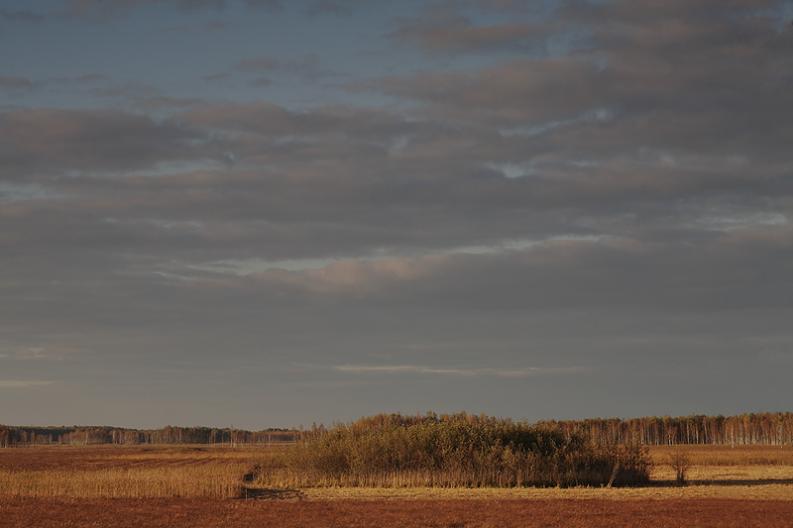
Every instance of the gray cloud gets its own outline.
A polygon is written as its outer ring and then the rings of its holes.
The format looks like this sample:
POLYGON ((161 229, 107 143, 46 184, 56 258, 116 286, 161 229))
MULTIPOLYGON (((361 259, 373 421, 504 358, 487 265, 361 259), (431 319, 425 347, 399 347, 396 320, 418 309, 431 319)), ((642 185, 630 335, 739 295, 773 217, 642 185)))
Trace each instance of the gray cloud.
POLYGON ((283 4, 281 0, 245 0, 246 4, 250 7, 264 9, 268 11, 279 11, 283 9, 283 4))
POLYGON ((16 22, 37 23, 42 21, 45 17, 45 16, 35 12, 26 10, 20 10, 0 9, 0 19, 9 22, 16 22))
POLYGON ((63 174, 69 171, 120 171, 153 166, 159 162, 183 160, 196 157, 192 143, 202 140, 201 134, 172 123, 158 121, 146 116, 108 110, 31 109, 10 111, 0 114, 0 131, 4 138, 0 151, 0 164, 2 168, 2 179, 17 179, 51 173, 63 174))
POLYGON ((272 85, 272 80, 266 77, 258 77, 250 81, 251 86, 262 87, 266 87, 272 85))
POLYGON ((30 380, 4 379, 0 379, 0 389, 26 389, 50 385, 52 381, 30 380))
POLYGON ((231 73, 223 72, 221 73, 210 74, 203 77, 203 80, 210 82, 220 81, 225 80, 231 77, 231 73))
MULTIPOLYGON (((235 0, 65 0, 64 13, 68 15, 93 18, 120 14, 135 9, 156 6, 172 6, 185 11, 207 10, 220 11, 235 3, 235 0)), ((248 8, 270 12, 278 12, 284 10, 284 3, 280 0, 240 0, 240 3, 248 8)))
POLYGON ((13 94, 16 93, 23 93, 31 91, 34 87, 33 82, 29 79, 24 77, 10 76, 0 76, 0 92, 4 92, 13 94))
POLYGON ((424 50, 433 53, 485 52, 501 51, 524 52, 545 51, 545 40, 559 30, 553 23, 525 22, 512 22, 494 25, 476 25, 467 17, 458 13, 442 11, 431 13, 429 17, 406 20, 401 20, 396 30, 391 33, 392 38, 414 43, 424 50))
POLYGON ((94 94, 99 97, 117 98, 124 98, 137 100, 154 97, 160 94, 159 90, 148 84, 137 82, 124 82, 122 83, 112 83, 94 89, 94 94))
MULTIPOLYGON (((789 79, 784 72, 789 71, 793 33, 788 25, 780 28, 777 20, 761 11, 781 3, 770 2, 722 5, 718 8, 708 5, 672 2, 650 8, 629 2, 613 2, 596 5, 573 3, 560 11, 560 18, 547 26, 577 27, 589 34, 587 48, 569 55, 531 60, 523 59, 473 72, 419 74, 412 77, 391 77, 374 82, 370 86, 394 95, 416 99, 451 117, 473 119, 487 118, 509 123, 568 119, 593 108, 614 109, 627 116, 668 111, 715 117, 726 108, 731 108, 736 121, 749 118, 769 120, 779 115, 773 110, 790 105, 789 79), (758 78, 767 79, 765 83, 752 82, 758 78)), ((477 45, 475 37, 468 42, 464 37, 470 27, 463 22, 424 28, 419 34, 426 46, 441 48, 460 47, 484 52, 493 44, 486 39, 477 45)), ((508 34, 515 25, 510 23, 487 29, 508 34)), ((505 42, 516 43, 519 39, 506 37, 505 42)))
MULTIPOLYGON (((108 80, 105 76, 93 73, 79 75, 60 77, 55 77, 40 79, 32 79, 28 77, 16 76, 6 76, 0 75, 0 93, 13 96, 26 95, 32 94, 48 88, 61 88, 69 86, 89 86, 96 83, 100 83, 108 80)), ((106 88, 97 88, 97 93, 106 88)))
MULTIPOLYGON (((780 362, 787 362, 793 293, 789 264, 793 258, 793 159, 790 154, 791 32, 779 24, 775 2, 567 3, 550 13, 533 11, 526 2, 484 0, 453 4, 446 16, 422 22, 419 12, 391 36, 419 46, 430 60, 388 76, 350 82, 349 104, 282 105, 270 100, 208 100, 141 85, 84 79, 98 102, 114 109, 7 109, 0 116, 0 328, 6 381, 58 379, 52 388, 88 401, 111 385, 131 399, 179 394, 218 406, 195 387, 198 378, 236 402, 274 399, 299 384, 301 418, 340 417, 333 407, 344 404, 351 415, 383 410, 463 409, 538 418, 570 413, 722 412, 790 403, 780 362), (537 51, 560 35, 575 35, 575 47, 537 51), (42 356, 65 351, 53 371, 42 356), (460 386, 467 376, 482 384, 483 391, 460 386), (373 377, 384 389, 376 394, 366 386, 373 377), (145 390, 132 385, 129 375, 145 380, 145 390), (542 396, 550 391, 561 394, 555 403, 542 396), (540 402, 528 412, 524 401, 540 402)), ((257 79, 281 76, 267 94, 276 94, 282 86, 330 75, 317 59, 273 55, 230 58, 236 72, 257 79)), ((140 4, 119 3, 114 14, 140 4)))
POLYGON ((340 16, 349 16, 357 9, 367 5, 366 0, 315 0, 307 4, 305 11, 309 16, 329 15, 340 16))
MULTIPOLYGON (((105 21, 112 17, 119 17, 134 11, 147 8, 152 9, 164 7, 172 7, 187 13, 201 11, 221 12, 236 3, 252 10, 273 13, 283 11, 284 7, 282 0, 63 0, 58 7, 42 13, 25 10, 18 10, 0 9, 0 18, 8 21, 33 23, 49 19, 59 19, 65 17, 96 21, 105 21)), ((210 23, 206 29, 219 29, 216 25, 210 23)))
POLYGON ((546 374, 565 374, 580 373, 582 369, 574 367, 555 368, 551 367, 484 368, 448 367, 433 367, 418 365, 339 365, 332 368, 336 371, 344 373, 357 374, 412 374, 445 376, 470 377, 490 376, 498 378, 523 378, 546 374))
POLYGON ((85 73, 85 74, 63 77, 56 77, 47 79, 45 82, 54 84, 58 83, 65 84, 89 85, 95 83, 99 83, 109 81, 108 77, 102 74, 96 73, 85 73))
POLYGON ((158 5, 172 5, 184 10, 207 9, 213 9, 218 10, 224 8, 227 0, 65 0, 65 13, 70 15, 91 17, 106 16, 142 7, 158 5))
POLYGON ((264 56, 242 60, 236 67, 236 70, 245 73, 269 74, 274 73, 279 73, 298 77, 305 80, 314 81, 325 78, 337 76, 339 74, 324 67, 316 56, 312 55, 307 55, 302 57, 293 59, 284 59, 264 56))
POLYGON ((551 59, 519 60, 472 73, 421 73, 411 77, 388 77, 371 82, 351 85, 351 89, 377 89, 391 95, 415 99, 430 104, 430 109, 450 118, 463 119, 491 119, 496 123, 511 124, 571 118, 598 106, 607 106, 614 101, 605 96, 613 82, 609 73, 587 59, 551 59))

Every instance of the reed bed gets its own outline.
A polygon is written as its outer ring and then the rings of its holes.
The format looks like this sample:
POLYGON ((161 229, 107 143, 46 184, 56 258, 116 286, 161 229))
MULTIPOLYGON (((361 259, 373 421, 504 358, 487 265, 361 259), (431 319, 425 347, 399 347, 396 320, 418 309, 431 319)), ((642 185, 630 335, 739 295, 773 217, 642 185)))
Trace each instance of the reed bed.
POLYGON ((605 485, 608 481, 610 470, 584 472, 559 479, 537 470, 474 469, 465 468, 434 470, 400 470, 376 472, 371 471, 340 474, 329 474, 324 472, 286 468, 276 468, 260 473, 252 484, 259 488, 294 489, 321 488, 503 488, 526 487, 559 487, 605 485))
POLYGON ((92 470, 36 470, 30 471, 0 470, 0 495, 14 497, 120 498, 155 498, 176 497, 207 498, 230 498, 243 496, 243 478, 249 468, 249 464, 230 462, 213 464, 198 464, 182 466, 115 468, 92 470))
POLYGON ((639 485, 649 481, 649 462, 645 449, 637 445, 597 446, 579 436, 562 434, 559 430, 535 427, 526 423, 481 416, 461 414, 440 416, 430 414, 423 417, 410 417, 399 415, 380 415, 337 426, 328 430, 320 428, 305 434, 297 445, 280 453, 260 468, 257 484, 264 487, 481 487, 639 485))
MULTIPOLYGON (((587 442, 577 443, 526 425, 459 416, 415 419, 374 418, 328 430, 318 429, 299 445, 279 448, 230 448, 190 446, 133 446, 43 447, 0 450, 0 497, 121 498, 230 498, 261 495, 280 489, 310 491, 356 497, 369 491, 389 489, 399 496, 405 493, 450 493, 475 488, 485 493, 514 490, 519 496, 546 497, 558 486, 580 491, 561 492, 563 497, 632 497, 678 493, 665 487, 675 478, 668 456, 680 447, 650 447, 649 456, 655 461, 650 467, 646 450, 635 446, 594 447, 587 442), (620 463, 619 478, 632 477, 625 470, 637 469, 639 480, 614 480, 615 487, 642 483, 648 471, 652 487, 618 491, 600 490, 612 475, 616 462, 620 463)), ((793 496, 793 448, 764 446, 686 446, 681 449, 690 457, 689 486, 681 493, 732 497, 735 493, 769 494, 790 501, 793 496)))

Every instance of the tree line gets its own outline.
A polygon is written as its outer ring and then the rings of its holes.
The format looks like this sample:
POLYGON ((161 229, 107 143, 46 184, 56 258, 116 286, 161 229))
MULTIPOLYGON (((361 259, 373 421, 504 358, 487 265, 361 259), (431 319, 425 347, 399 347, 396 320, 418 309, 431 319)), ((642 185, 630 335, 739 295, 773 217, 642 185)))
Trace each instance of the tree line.
POLYGON ((576 433, 583 434, 598 444, 623 443, 634 441, 647 445, 774 445, 793 444, 793 413, 785 412, 776 413, 749 413, 731 416, 721 416, 695 415, 675 417, 646 417, 626 419, 614 418, 604 419, 600 418, 568 421, 545 421, 544 425, 558 428, 568 434, 576 433))
POLYGON ((300 432, 287 429, 269 429, 258 431, 252 431, 230 428, 186 427, 169 426, 159 429, 144 430, 101 426, 37 427, 0 426, 0 447, 6 447, 32 445, 81 445, 114 444, 132 445, 143 444, 197 444, 220 445, 261 444, 284 442, 295 442, 299 436, 300 432))
MULTIPOLYGON (((600 445, 636 442, 646 445, 683 445, 688 444, 711 445, 774 445, 793 444, 793 412, 751 413, 730 416, 695 415, 674 417, 606 418, 560 421, 541 421, 537 425, 558 429, 568 436, 581 435, 600 445)), ((278 429, 251 431, 230 428, 184 427, 167 426, 161 429, 144 430, 101 426, 41 427, 20 427, 0 425, 0 448, 21 445, 57 444, 70 445, 103 444, 255 444, 298 441, 304 433, 298 430, 278 429)))

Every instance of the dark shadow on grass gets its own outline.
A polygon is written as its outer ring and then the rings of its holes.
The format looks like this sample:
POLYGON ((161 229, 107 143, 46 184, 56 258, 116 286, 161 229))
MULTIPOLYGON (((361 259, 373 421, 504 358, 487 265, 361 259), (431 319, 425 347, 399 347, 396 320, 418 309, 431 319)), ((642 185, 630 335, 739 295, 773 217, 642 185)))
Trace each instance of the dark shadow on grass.
POLYGON ((681 486, 674 480, 664 480, 652 481, 645 486, 649 487, 682 487, 695 485, 700 486, 759 486, 770 485, 793 484, 793 478, 787 478, 785 479, 691 479, 687 480, 685 485, 681 486))
POLYGON ((257 487, 253 485, 262 471, 261 465, 256 464, 247 472, 243 475, 243 487, 240 495, 242 499, 261 500, 303 500, 305 494, 298 489, 280 488, 267 488, 257 487))
POLYGON ((295 489, 258 488, 252 488, 244 487, 240 498, 254 500, 304 500, 304 494, 302 491, 295 489))

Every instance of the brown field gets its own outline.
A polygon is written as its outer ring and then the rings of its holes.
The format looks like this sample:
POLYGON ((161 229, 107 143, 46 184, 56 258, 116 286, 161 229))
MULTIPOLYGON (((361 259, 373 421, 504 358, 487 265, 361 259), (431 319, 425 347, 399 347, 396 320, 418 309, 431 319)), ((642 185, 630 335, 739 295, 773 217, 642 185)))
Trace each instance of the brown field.
POLYGON ((788 445, 782 446, 764 446, 760 445, 731 447, 727 446, 696 445, 683 447, 661 446, 655 446, 649 449, 654 464, 664 464, 668 463, 669 458, 676 450, 681 449, 688 454, 693 464, 709 466, 734 466, 738 465, 793 466, 793 446, 788 445))
POLYGON ((190 499, 47 500, 20 499, 1 502, 1 526, 47 528, 64 527, 162 528, 180 526, 207 528, 280 527, 284 528, 315 527, 385 528, 408 527, 466 528, 555 527, 586 528, 625 527, 719 527, 730 528, 790 526, 793 518, 793 502, 780 501, 766 502, 739 500, 616 501, 600 500, 482 500, 460 501, 428 500, 400 502, 394 501, 359 501, 349 500, 286 502, 282 501, 206 501, 190 499))
POLYGON ((668 463, 676 448, 653 448, 650 453, 654 462, 651 486, 639 488, 524 488, 510 489, 322 488, 291 490, 258 488, 252 468, 266 463, 274 448, 229 448, 203 446, 87 447, 43 447, 0 449, 0 527, 209 526, 379 526, 489 527, 504 526, 793 526, 793 447, 735 447, 700 446, 684 448, 691 464, 688 487, 673 486, 674 472, 668 463))

